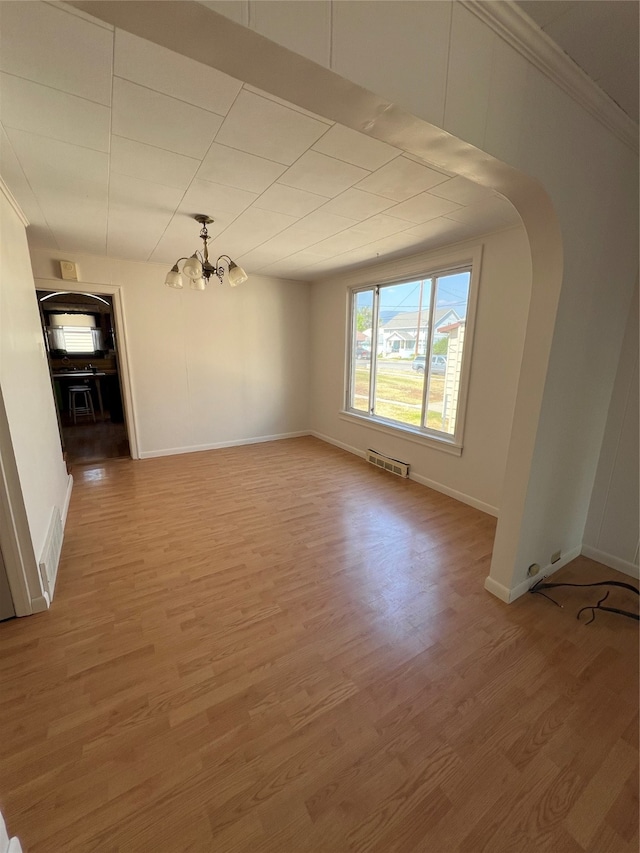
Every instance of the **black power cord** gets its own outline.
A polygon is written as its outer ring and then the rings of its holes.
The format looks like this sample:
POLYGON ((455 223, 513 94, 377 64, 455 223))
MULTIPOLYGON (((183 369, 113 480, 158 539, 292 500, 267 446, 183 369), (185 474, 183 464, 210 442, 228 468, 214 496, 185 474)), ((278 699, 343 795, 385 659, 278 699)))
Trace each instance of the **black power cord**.
MULTIPOLYGON (((616 581, 606 581, 582 584, 572 583, 549 583, 543 578, 532 586, 529 590, 530 593, 539 594, 551 601, 560 608, 564 607, 556 601, 541 590, 559 587, 591 587, 608 586, 622 588, 631 591, 640 596, 640 590, 636 587, 627 583, 616 581)), ((576 619, 580 619, 582 613, 587 610, 591 610, 591 619, 584 624, 588 625, 595 620, 595 610, 601 610, 622 615, 640 622, 640 615, 632 612, 616 608, 602 606, 604 601, 608 598, 610 592, 608 589, 604 596, 598 601, 596 605, 583 607, 578 611, 576 619)))

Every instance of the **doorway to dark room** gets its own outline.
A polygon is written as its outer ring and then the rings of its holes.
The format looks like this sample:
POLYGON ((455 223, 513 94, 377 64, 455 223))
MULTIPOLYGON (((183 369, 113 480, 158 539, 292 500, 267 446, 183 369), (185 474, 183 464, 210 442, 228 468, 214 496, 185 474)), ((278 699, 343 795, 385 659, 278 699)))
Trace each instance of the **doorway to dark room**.
POLYGON ((130 458, 129 438, 124 414, 121 376, 111 296, 65 291, 40 291, 36 291, 47 353, 64 457, 69 466, 93 463, 116 458, 130 458))

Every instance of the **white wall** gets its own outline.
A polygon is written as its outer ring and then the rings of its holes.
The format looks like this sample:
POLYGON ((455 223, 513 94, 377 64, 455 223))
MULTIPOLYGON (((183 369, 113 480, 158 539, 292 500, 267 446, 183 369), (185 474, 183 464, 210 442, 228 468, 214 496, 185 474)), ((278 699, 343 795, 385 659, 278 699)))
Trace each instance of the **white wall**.
POLYGON ((308 428, 309 284, 254 276, 236 289, 213 281, 203 293, 186 288, 181 291, 163 286, 167 268, 163 265, 115 260, 102 257, 33 249, 32 258, 37 287, 62 288, 57 260, 76 261, 82 286, 109 285, 121 288, 139 450, 141 457, 185 452, 306 432, 308 428))
MULTIPOLYGON (((344 408, 348 283, 340 276, 314 284, 312 295, 313 366, 311 421, 314 432, 339 444, 363 452, 370 447, 410 463, 412 474, 486 511, 496 514, 499 506, 519 373, 530 290, 531 272, 528 242, 523 228, 515 228, 453 247, 449 250, 463 258, 470 248, 482 243, 483 251, 463 452, 460 457, 339 418, 339 411, 344 408)), ((358 272, 360 280, 375 282, 375 268, 358 272)), ((434 263, 438 253, 433 252, 422 255, 425 270, 434 263)), ((403 267, 401 261, 396 264, 400 275, 403 267)), ((352 273, 349 283, 354 284, 352 273)))
POLYGON ((583 553, 612 567, 638 577, 639 503, 639 392, 638 293, 637 288, 628 319, 610 407, 583 539, 583 553))
MULTIPOLYGON (((1 416, 6 418, 11 448, 3 447, 3 465, 15 466, 19 480, 13 496, 14 510, 25 512, 31 549, 24 542, 23 557, 28 557, 29 591, 32 601, 43 594, 35 561, 41 556, 54 507, 64 516, 70 482, 63 459, 31 268, 24 223, 4 193, 0 191, 0 385, 4 411, 1 416)), ((5 552, 5 560, 9 561, 10 553, 5 552)))

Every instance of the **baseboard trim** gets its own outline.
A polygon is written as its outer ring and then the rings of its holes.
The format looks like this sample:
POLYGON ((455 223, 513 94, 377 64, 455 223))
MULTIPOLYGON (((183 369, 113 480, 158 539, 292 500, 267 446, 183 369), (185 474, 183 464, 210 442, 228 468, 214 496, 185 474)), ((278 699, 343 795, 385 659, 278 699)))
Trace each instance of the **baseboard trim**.
POLYGON ((326 443, 330 444, 364 459, 366 455, 365 451, 359 449, 353 446, 349 445, 331 437, 316 431, 311 431, 310 435, 326 443))
POLYGON ((139 458, 143 459, 199 452, 260 443, 264 443, 278 440, 282 440, 307 436, 311 434, 308 430, 294 432, 256 437, 245 439, 192 446, 163 449, 155 451, 140 451, 139 458))
POLYGON ((446 495, 494 517, 498 517, 499 512, 498 508, 485 502, 418 474, 410 473, 409 478, 423 485, 446 495))
POLYGON ((50 600, 48 595, 45 591, 41 596, 31 599, 32 614, 38 613, 49 609, 50 605, 50 600))
POLYGON ((507 604, 512 603, 523 595, 528 592, 531 586, 545 578, 550 576, 569 563, 581 554, 581 546, 577 546, 564 554, 560 560, 553 564, 549 564, 536 575, 532 577, 528 577, 523 581, 510 589, 489 576, 485 579, 485 589, 507 604))
POLYGON ((64 531, 66 525, 66 521, 70 503, 73 485, 73 476, 68 474, 68 479, 66 492, 61 513, 61 519, 63 531, 64 531))
POLYGON ((484 588, 496 597, 505 603, 510 603, 510 592, 509 588, 498 582, 490 576, 486 576, 484 584, 484 588))
POLYGON ((584 556, 635 579, 640 581, 640 568, 636 565, 630 562, 592 547, 583 543, 581 553, 584 556))
MULTIPOLYGON (((472 507, 495 517, 498 517, 498 508, 423 476, 418 474, 412 473, 410 469, 409 478, 418 483, 455 499, 472 507)), ((333 445, 362 458, 366 458, 366 452, 316 431, 311 431, 311 435, 325 442, 333 445)))

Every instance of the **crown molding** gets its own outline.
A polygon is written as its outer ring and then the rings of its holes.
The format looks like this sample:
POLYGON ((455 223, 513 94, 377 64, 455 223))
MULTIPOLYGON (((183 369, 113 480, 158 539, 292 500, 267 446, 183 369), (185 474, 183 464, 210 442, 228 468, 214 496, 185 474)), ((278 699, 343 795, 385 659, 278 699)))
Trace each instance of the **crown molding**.
POLYGON ((638 153, 638 126, 538 25, 511 0, 460 0, 461 5, 477 17, 535 67, 549 78, 632 150, 638 153))
POLYGON ((11 191, 0 175, 0 191, 5 197, 21 221, 25 228, 29 226, 29 222, 11 191))

